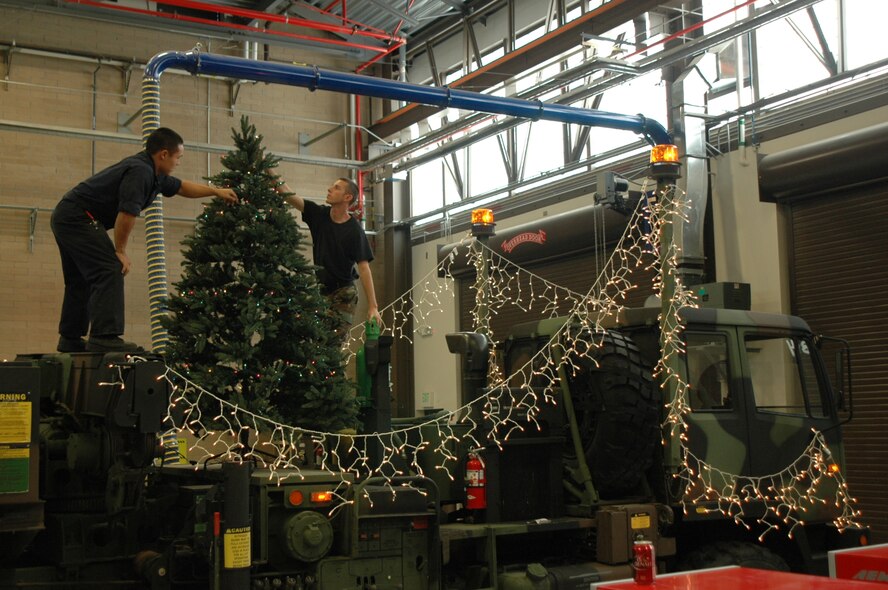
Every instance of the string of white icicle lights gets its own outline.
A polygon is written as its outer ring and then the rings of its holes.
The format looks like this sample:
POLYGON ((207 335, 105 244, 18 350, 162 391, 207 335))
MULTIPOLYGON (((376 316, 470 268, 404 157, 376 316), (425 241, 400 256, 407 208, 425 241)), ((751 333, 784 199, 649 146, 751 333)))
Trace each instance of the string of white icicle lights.
MULTIPOLYGON (((696 306, 693 292, 684 286, 674 267, 681 250, 673 244, 661 245, 660 237, 666 225, 686 221, 685 197, 672 187, 674 198, 649 198, 632 213, 624 233, 586 295, 566 289, 522 268, 468 235, 459 242, 467 250, 468 266, 476 268, 475 292, 484 291, 485 313, 492 314, 510 304, 525 311, 541 310, 544 317, 555 317, 566 307, 566 320, 550 341, 507 377, 492 372, 485 393, 451 412, 442 412, 419 423, 383 433, 357 434, 321 432, 278 423, 234 406, 170 369, 165 376, 174 387, 169 420, 182 415, 178 428, 199 433, 190 450, 218 457, 248 457, 269 469, 272 478, 301 477, 305 464, 340 476, 342 487, 357 479, 375 476, 394 486, 396 477, 413 473, 421 475, 430 464, 453 479, 459 459, 452 447, 467 440, 472 448, 502 445, 513 433, 540 427, 538 420, 543 404, 554 404, 560 380, 581 370, 580 359, 594 363, 606 329, 623 310, 626 294, 637 287, 631 276, 635 270, 659 271, 659 259, 667 259, 668 280, 675 284, 660 320, 663 329, 661 357, 653 371, 664 391, 673 390, 665 402, 664 438, 677 437, 683 463, 675 476, 681 483, 684 502, 716 501, 728 516, 738 515, 736 497, 744 505, 755 497, 771 508, 761 518, 767 532, 778 527, 773 518, 781 517, 793 532, 792 515, 802 510, 813 497, 773 484, 788 474, 816 475, 818 485, 827 476, 839 482, 834 502, 842 511, 834 523, 841 529, 853 524, 858 515, 841 475, 823 467, 812 458, 830 456, 825 440, 815 432, 816 453, 811 447, 781 473, 765 478, 743 478, 713 467, 692 454, 687 446, 688 384, 672 362, 684 354, 680 309, 696 306), (271 433, 241 441, 238 433, 245 430, 271 433), (734 483, 715 486, 711 473, 734 483), (482 256, 486 257, 486 272, 479 272, 482 256), (704 489, 706 494, 691 496, 696 489, 704 489)), ((381 312, 385 321, 381 332, 413 343, 414 334, 429 326, 446 298, 455 298, 454 268, 460 248, 455 248, 436 267, 381 312)), ((350 359, 364 342, 364 324, 353 327, 344 347, 350 359)), ((471 316, 476 330, 490 320, 479 311, 480 296, 471 316)), ((661 273, 656 271, 655 292, 665 292, 661 273)), ((744 523, 747 514, 734 519, 744 523)))
POLYGON ((704 513, 717 512, 733 519, 735 523, 750 530, 750 520, 765 528, 758 538, 762 541, 768 533, 782 527, 786 528, 788 536, 792 537, 796 528, 805 524, 804 515, 816 509, 818 504, 837 509, 838 513, 833 522, 840 531, 850 527, 858 527, 861 512, 854 507, 856 500, 849 495, 847 482, 836 467, 830 450, 822 433, 812 429, 812 439, 798 459, 779 472, 761 476, 739 476, 714 467, 686 450, 685 468, 678 476, 684 485, 683 508, 687 515, 689 505, 704 513))
MULTIPOLYGON (((538 428, 539 402, 553 403, 560 368, 595 350, 585 338, 593 326, 600 328, 598 318, 614 314, 617 299, 633 285, 624 279, 630 261, 641 259, 643 248, 637 244, 626 248, 619 246, 589 292, 599 293, 591 299, 558 286, 511 263, 489 250, 493 271, 487 287, 494 293, 494 307, 516 298, 505 295, 511 274, 524 272, 532 289, 517 299, 530 308, 556 309, 559 296, 574 303, 570 322, 553 338, 569 334, 558 346, 546 346, 508 378, 492 383, 487 393, 458 408, 413 425, 384 433, 358 434, 328 433, 282 424, 237 407, 169 368, 165 376, 173 388, 167 422, 178 430, 196 433, 188 453, 211 457, 251 457, 277 478, 300 477, 307 453, 318 452, 318 469, 342 474, 343 485, 356 478, 378 476, 388 481, 411 472, 423 474, 423 464, 433 464, 453 478, 453 469, 459 458, 450 448, 455 441, 466 440, 476 449, 489 444, 498 446, 514 432, 530 425, 538 428), (239 435, 242 431, 271 433, 261 438, 252 433, 245 443, 239 435), (532 382, 542 378, 546 381, 542 389, 542 399, 532 382), (421 454, 430 453, 436 461, 420 461, 421 454), (376 448, 376 463, 371 462, 369 448, 376 448), (586 327, 587 333, 576 332, 573 325, 586 327), (307 442, 317 450, 310 451, 307 442)), ((381 311, 387 319, 382 331, 409 340, 439 310, 442 297, 454 295, 452 268, 456 260, 456 250, 405 294, 381 311), (411 316, 415 323, 412 332, 405 328, 411 316)), ((641 213, 636 211, 619 244, 631 240, 634 228, 641 228, 641 213)), ((354 352, 355 343, 363 341, 363 325, 352 332, 346 348, 354 352)), ((469 264, 482 250, 471 247, 469 264)))
POLYGON ((687 416, 692 412, 688 395, 691 385, 674 365, 686 354, 683 336, 684 326, 679 314, 683 308, 697 307, 696 297, 691 289, 687 288, 676 271, 681 248, 674 243, 663 245, 658 239, 667 220, 685 220, 687 208, 686 194, 670 186, 671 199, 661 197, 651 204, 652 232, 652 246, 658 253, 657 260, 669 260, 665 278, 662 272, 656 273, 655 290, 662 297, 666 290, 664 280, 671 282, 672 288, 665 310, 660 314, 661 336, 661 354, 653 373, 663 392, 667 392, 666 415, 663 425, 664 445, 671 439, 678 440, 681 465, 674 477, 680 482, 682 508, 687 515, 689 505, 702 512, 718 512, 733 519, 735 523, 751 530, 751 520, 763 527, 759 540, 774 530, 784 528, 791 538, 796 528, 804 524, 803 516, 816 504, 833 505, 838 512, 832 520, 839 531, 859 526, 857 520, 862 513, 854 507, 856 500, 849 495, 846 481, 834 462, 825 438, 821 432, 812 430, 812 440, 798 458, 777 473, 761 476, 746 476, 730 473, 707 462, 692 452, 689 446, 687 416), (817 494, 833 494, 830 499, 817 494), (835 486, 832 492, 825 488, 830 485, 835 486))

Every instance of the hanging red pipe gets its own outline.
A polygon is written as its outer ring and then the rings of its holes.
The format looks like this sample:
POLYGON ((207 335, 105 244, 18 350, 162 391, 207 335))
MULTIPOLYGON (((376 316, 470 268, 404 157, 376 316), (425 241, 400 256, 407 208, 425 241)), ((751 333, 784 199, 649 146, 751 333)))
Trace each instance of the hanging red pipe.
MULTIPOLYGON (((390 47, 387 51, 376 56, 358 67, 355 71, 359 73, 368 67, 400 48, 406 42, 402 41, 390 47)), ((405 20, 401 19, 393 31, 392 36, 397 36, 405 20)), ((415 1, 416 0, 410 0, 405 11, 405 15, 411 9, 415 1)), ((342 0, 343 4, 343 11, 345 8, 345 0, 342 0)))
POLYGON ((386 50, 378 55, 375 56, 366 62, 358 66, 354 72, 359 73, 381 59, 389 55, 393 52, 398 49, 405 44, 403 41, 395 43, 386 50))
MULTIPOLYGON (((393 35, 397 35, 403 25, 404 21, 405 20, 401 19, 398 24, 393 31, 393 35)), ((415 1, 416 0, 409 0, 408 4, 405 10, 405 14, 409 13, 410 7, 411 9, 415 1)))
POLYGON ((202 24, 254 33, 260 33, 315 42, 365 50, 375 52, 386 52, 387 48, 339 40, 280 31, 275 31, 268 29, 251 27, 234 23, 222 23, 212 20, 170 13, 166 13, 117 5, 112 5, 92 0, 64 0, 68 3, 78 4, 151 16, 186 22, 202 24))
MULTIPOLYGON (((399 38, 379 29, 358 23, 351 25, 338 25, 299 18, 231 7, 224 7, 192 0, 157 0, 157 3, 167 5, 232 16, 237 16, 264 21, 273 22, 331 32, 366 37, 389 42, 397 41, 399 38)), ((171 14, 143 9, 134 8, 90 0, 64 0, 68 3, 81 4, 109 9, 120 10, 155 16, 162 16, 190 22, 210 23, 216 26, 239 28, 232 23, 227 23, 192 17, 171 14)), ((379 51, 383 48, 374 48, 373 51, 379 51)))
MULTIPOLYGON (((329 32, 335 32, 369 37, 382 40, 394 40, 391 35, 382 30, 355 22, 353 26, 337 25, 284 15, 273 14, 265 12, 206 3, 198 0, 156 0, 157 3, 167 5, 215 13, 281 23, 312 28, 329 32)), ((345 11, 345 1, 341 0, 345 11)))
POLYGON ((335 0, 322 10, 324 12, 330 12, 331 9, 342 1, 343 0, 335 0))

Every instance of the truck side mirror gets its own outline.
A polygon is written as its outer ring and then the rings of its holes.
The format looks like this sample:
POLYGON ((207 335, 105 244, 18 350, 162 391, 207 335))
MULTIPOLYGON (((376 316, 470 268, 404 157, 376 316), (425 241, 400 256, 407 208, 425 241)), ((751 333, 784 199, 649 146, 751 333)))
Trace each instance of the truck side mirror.
POLYGON ((445 339, 450 352, 460 355, 463 360, 463 369, 468 372, 480 372, 486 374, 488 363, 489 348, 490 344, 488 339, 484 334, 472 332, 459 332, 445 335, 445 339))
POLYGON ((837 410, 844 411, 846 405, 844 383, 843 377, 845 373, 845 356, 843 350, 837 350, 835 354, 835 382, 833 386, 833 389, 836 395, 836 404, 837 410))
POLYGON ((850 344, 845 340, 833 337, 820 336, 818 341, 825 346, 829 344, 828 351, 835 351, 832 359, 833 369, 830 373, 831 380, 830 387, 834 395, 834 406, 839 415, 840 424, 848 423, 852 418, 853 411, 852 376, 850 344))

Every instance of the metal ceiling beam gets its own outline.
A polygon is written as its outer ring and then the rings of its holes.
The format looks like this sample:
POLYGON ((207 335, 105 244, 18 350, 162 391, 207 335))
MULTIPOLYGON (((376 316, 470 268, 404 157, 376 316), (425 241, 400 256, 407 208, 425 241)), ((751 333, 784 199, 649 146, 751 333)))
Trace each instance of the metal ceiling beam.
MULTIPOLYGON (((478 123, 491 115, 483 113, 474 113, 465 116, 456 121, 443 125, 439 128, 429 132, 418 138, 398 146, 367 162, 365 167, 372 169, 404 158, 416 151, 438 142, 478 123)), ((513 96, 520 99, 532 100, 553 90, 563 87, 600 69, 601 65, 592 59, 571 69, 558 73, 556 76, 513 96)), ((476 142, 521 124, 524 120, 513 120, 511 121, 500 121, 490 126, 481 128, 469 134, 476 142)), ((411 159, 399 165, 399 170, 406 170, 415 166, 415 161, 411 159)), ((450 149, 452 142, 438 149, 450 149)))
POLYGON ((446 15, 436 19, 432 24, 422 27, 415 31, 411 31, 411 42, 417 49, 408 49, 407 54, 408 59, 421 52, 424 43, 429 42, 435 43, 441 41, 458 32, 462 26, 463 20, 474 20, 506 6, 506 0, 470 0, 464 4, 460 13, 446 15))
MULTIPOLYGON (((284 7, 290 4, 290 0, 263 0, 256 3, 250 8, 255 11, 276 15, 281 13, 284 7)), ((255 26, 260 23, 262 19, 258 18, 251 19, 246 17, 238 17, 238 21, 242 22, 251 26, 255 26)))
MULTIPOLYGON (((487 89, 544 61, 557 56, 578 45, 583 34, 601 34, 631 19, 638 14, 646 12, 662 4, 662 0, 613 0, 568 23, 564 26, 451 83, 451 89, 469 85, 475 91, 487 89)), ((375 136, 387 137, 436 113, 440 108, 416 104, 411 104, 382 118, 369 128, 375 136)))
POLYGON ((410 16, 406 13, 393 8, 380 0, 367 0, 372 4, 389 14, 408 23, 413 26, 417 26, 420 22, 418 20, 410 16))
POLYGON ((340 45, 320 42, 320 38, 316 41, 309 37, 301 38, 262 32, 245 26, 241 30, 229 29, 222 29, 218 26, 195 22, 180 22, 170 19, 159 19, 142 15, 121 13, 109 14, 107 9, 93 8, 87 6, 59 5, 53 0, 40 0, 36 2, 25 0, 0 0, 0 6, 33 12, 58 15, 120 25, 126 25, 148 30, 158 31, 232 42, 251 41, 275 46, 319 51, 358 60, 364 60, 385 50, 385 46, 372 47, 372 51, 364 50, 344 44, 340 45))
POLYGON ((460 14, 465 14, 467 10, 466 5, 462 1, 458 0, 438 0, 444 4, 450 6, 458 10, 460 14))
MULTIPOLYGON (((782 5, 735 23, 716 33, 653 55, 636 63, 636 74, 614 74, 560 96, 552 102, 556 104, 570 105, 584 99, 599 95, 609 89, 629 81, 639 74, 650 72, 699 54, 722 43, 797 11, 804 9, 821 0, 790 0, 782 5)), ((476 113, 465 117, 454 123, 442 127, 422 137, 397 147, 365 163, 365 168, 370 169, 394 162, 417 150, 437 142, 470 126, 488 115, 476 113)), ((395 166, 395 171, 404 171, 448 154, 453 151, 514 127, 524 121, 507 119, 479 129, 451 142, 395 166)), ((538 94, 537 90, 547 91, 556 85, 566 84, 578 78, 596 64, 592 60, 558 75, 565 76, 563 80, 552 79, 515 97, 526 99, 538 94)))
MULTIPOLYGON (((391 34, 384 31, 374 29, 353 21, 347 25, 333 25, 321 22, 311 18, 302 19, 284 15, 265 13, 254 10, 231 7, 194 0, 156 0, 157 4, 189 10, 204 11, 209 14, 215 15, 221 18, 228 17, 242 17, 292 26, 327 32, 342 32, 387 43, 399 40, 391 34)), ((96 0, 63 0, 71 4, 81 4, 93 6, 163 17, 169 14, 164 12, 131 8, 109 4, 96 0)), ((217 25, 224 28, 232 25, 224 20, 220 20, 217 25)), ((185 20, 190 20, 184 16, 177 16, 185 20)), ((320 37, 319 42, 327 41, 320 37)))
POLYGON ((565 105, 573 104, 583 99, 600 93, 627 82, 636 76, 648 73, 679 61, 699 55, 729 40, 786 17, 821 1, 822 0, 786 0, 779 5, 768 7, 741 21, 734 22, 720 30, 693 41, 682 44, 662 52, 653 54, 634 63, 635 69, 632 74, 618 74, 590 85, 584 88, 579 88, 563 95, 552 102, 565 105))

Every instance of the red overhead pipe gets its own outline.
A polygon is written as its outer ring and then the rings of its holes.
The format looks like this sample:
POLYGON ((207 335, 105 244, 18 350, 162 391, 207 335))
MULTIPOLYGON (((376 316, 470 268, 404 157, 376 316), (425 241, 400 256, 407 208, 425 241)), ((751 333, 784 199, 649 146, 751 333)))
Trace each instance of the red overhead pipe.
MULTIPOLYGON (((345 4, 345 0, 335 0, 325 8, 321 11, 326 13, 330 13, 331 9, 338 4, 343 3, 342 14, 342 20, 344 25, 347 20, 347 10, 345 4)), ((311 5, 306 5, 313 9, 316 8, 311 5)))
POLYGON ((357 73, 359 73, 376 62, 390 54, 405 44, 402 40, 392 45, 386 50, 378 55, 375 56, 366 62, 357 67, 355 71, 357 73))
MULTIPOLYGON (((281 23, 327 31, 368 37, 388 41, 394 40, 392 35, 382 30, 358 23, 353 23, 354 26, 335 25, 286 15, 271 14, 266 12, 212 4, 195 0, 156 0, 157 4, 167 5, 215 13, 281 23), (354 27, 363 27, 358 30, 354 27)), ((342 0, 343 10, 346 2, 342 0)))
MULTIPOLYGON (((389 42, 397 41, 399 38, 379 29, 356 23, 351 26, 330 24, 301 18, 230 7, 226 7, 189 0, 157 0, 158 4, 187 8, 218 14, 223 14, 286 24, 331 32, 367 37, 389 42)), ((191 22, 209 23, 223 27, 233 25, 233 23, 227 23, 144 9, 133 8, 92 0, 64 0, 68 3, 83 4, 103 8, 120 10, 157 16, 162 15, 179 20, 191 22)), ((377 52, 383 48, 373 48, 377 52)))
MULTIPOLYGON (((396 42, 394 45, 390 46, 388 50, 372 58, 359 66, 355 71, 359 73, 370 66, 398 49, 406 43, 402 41, 400 42, 396 42)), ((401 19, 393 31, 392 36, 397 35, 405 20, 401 19)), ((414 4, 415 0, 410 0, 404 13, 406 14, 414 4)), ((342 0, 343 4, 343 9, 345 9, 345 0, 342 0)))
POLYGON ((357 43, 335 39, 278 31, 262 28, 256 28, 234 23, 224 23, 207 19, 182 15, 108 4, 93 0, 65 0, 65 2, 146 15, 180 21, 209 25, 217 27, 244 31, 254 33, 259 32, 265 34, 297 39, 320 43, 384 53, 388 48, 357 43))
MULTIPOLYGON (((347 20, 348 16, 346 13, 345 0, 334 0, 321 12, 330 12, 333 8, 335 6, 341 2, 342 4, 342 20, 347 20)), ((311 8, 315 8, 312 5, 311 8)))
POLYGON ((335 0, 322 10, 324 12, 330 12, 331 9, 342 1, 343 0, 335 0))
MULTIPOLYGON (((401 19, 398 24, 393 31, 393 35, 397 35, 403 25, 404 21, 405 20, 401 19)), ((410 7, 411 9, 415 1, 416 0, 409 0, 408 4, 405 10, 405 14, 409 13, 410 7)))

